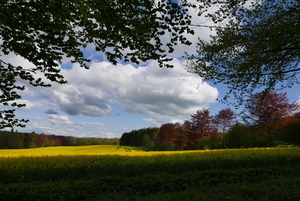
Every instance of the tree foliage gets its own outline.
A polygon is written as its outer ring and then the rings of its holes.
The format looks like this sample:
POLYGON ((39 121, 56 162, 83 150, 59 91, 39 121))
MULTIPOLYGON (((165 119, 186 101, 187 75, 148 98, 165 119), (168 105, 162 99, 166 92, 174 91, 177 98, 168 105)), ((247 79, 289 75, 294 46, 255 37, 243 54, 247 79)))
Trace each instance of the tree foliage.
POLYGON ((160 127, 158 135, 156 136, 155 143, 156 147, 162 150, 170 150, 193 149, 199 149, 199 140, 205 136, 209 136, 213 134, 212 123, 212 117, 208 109, 198 110, 195 114, 191 115, 192 118, 191 121, 187 120, 182 124, 178 123, 168 123, 164 124, 160 127))
POLYGON ((229 108, 225 108, 225 109, 220 110, 213 118, 212 122, 217 126, 217 130, 221 129, 222 132, 225 133, 229 127, 230 128, 233 124, 234 123, 233 120, 235 119, 235 115, 234 111, 229 108))
MULTIPOLYGON (((158 60, 161 67, 165 64, 169 67, 165 62, 170 60, 166 55, 174 50, 176 43, 191 44, 182 33, 193 34, 189 26, 191 20, 186 8, 188 1, 182 0, 180 5, 171 0, 160 0, 156 1, 148 0, 103 0, 99 1, 91 0, 74 0, 70 1, 62 0, 2 0, 0 6, 0 91, 0 103, 5 106, 20 107, 26 106, 15 101, 21 98, 19 91, 26 88, 17 80, 23 80, 34 86, 50 87, 49 83, 35 75, 40 73, 48 80, 62 84, 67 82, 60 73, 60 64, 64 58, 68 58, 74 63, 79 63, 81 67, 88 68, 89 59, 84 56, 83 49, 89 45, 104 53, 109 61, 116 64, 119 59, 128 62, 138 63, 153 59, 158 60), (4 56, 10 54, 19 55, 30 62, 35 66, 29 69, 22 66, 17 66, 6 60, 4 56), (168 42, 163 43, 161 36, 167 34, 171 36, 168 42)), ((0 110, 0 128, 16 126, 22 126, 26 120, 15 118, 14 109, 0 110)))
POLYGON ((261 130, 265 130, 265 131, 270 143, 272 142, 274 133, 277 129, 282 128, 286 123, 287 117, 292 116, 292 112, 296 111, 300 105, 295 102, 290 104, 287 97, 286 98, 286 93, 278 93, 274 91, 265 93, 263 92, 252 94, 247 102, 246 109, 247 107, 248 114, 245 114, 243 118, 245 122, 249 125, 254 126, 258 126, 261 130))
POLYGON ((199 6, 200 10, 199 15, 204 15, 213 21, 217 26, 213 27, 215 33, 209 42, 202 40, 199 41, 198 55, 194 55, 190 56, 189 70, 214 83, 223 83, 227 85, 229 90, 223 100, 225 100, 233 94, 238 101, 238 105, 244 102, 244 97, 253 93, 255 89, 269 91, 279 88, 291 87, 294 84, 299 84, 296 75, 300 72, 300 68, 299 64, 300 60, 300 26, 299 22, 300 16, 300 4, 298 0, 255 1, 249 0, 224 0, 220 1, 212 0, 203 0, 199 6), (214 12, 204 12, 213 7, 214 12))
POLYGON ((156 146, 161 150, 175 150, 175 141, 178 140, 178 132, 176 128, 175 124, 171 123, 165 123, 167 124, 163 124, 160 128, 156 138, 155 141, 156 146))
POLYGON ((83 138, 64 136, 50 135, 31 133, 27 133, 9 132, 0 130, 0 149, 14 149, 31 148, 51 146, 69 146, 92 145, 119 145, 119 138, 83 138))
POLYGON ((150 128, 145 128, 137 130, 131 130, 133 131, 123 133, 120 139, 120 145, 129 146, 138 146, 153 147, 154 145, 154 141, 159 132, 159 128, 153 127, 148 127, 150 128))
POLYGON ((260 147, 265 147, 270 146, 268 139, 263 136, 259 131, 259 129, 254 129, 239 122, 236 123, 236 124, 231 127, 226 135, 226 142, 225 146, 228 148, 241 148, 260 147))
POLYGON ((11 132, 4 132, 0 131, 0 149, 20 149, 25 148, 24 144, 25 134, 21 133, 11 132))
POLYGON ((201 109, 203 110, 198 110, 195 114, 191 115, 192 119, 191 120, 192 126, 194 130, 199 132, 203 135, 207 135, 211 133, 212 131, 212 118, 213 118, 210 114, 210 113, 209 109, 201 109))

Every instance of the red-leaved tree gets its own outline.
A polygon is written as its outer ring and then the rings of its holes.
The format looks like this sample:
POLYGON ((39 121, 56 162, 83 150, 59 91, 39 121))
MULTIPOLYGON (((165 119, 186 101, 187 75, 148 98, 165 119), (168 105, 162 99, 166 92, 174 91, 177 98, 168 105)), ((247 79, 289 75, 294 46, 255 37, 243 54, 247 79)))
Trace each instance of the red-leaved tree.
POLYGON ((199 132, 205 135, 211 134, 212 130, 212 117, 210 114, 210 113, 209 109, 207 109, 197 110, 196 114, 190 116, 193 118, 191 120, 192 126, 194 130, 199 132))
POLYGON ((174 124, 170 123, 166 123, 161 126, 159 131, 157 135, 155 140, 155 144, 159 149, 164 150, 170 150, 175 149, 175 145, 174 142, 177 138, 177 130, 174 124))
POLYGON ((214 117, 212 122, 215 124, 216 128, 216 130, 221 130, 224 134, 234 123, 235 115, 234 111, 229 108, 227 108, 220 110, 214 117))
POLYGON ((212 134, 212 130, 213 131, 211 123, 212 123, 212 116, 210 115, 210 111, 207 109, 201 109, 203 110, 198 110, 195 115, 191 115, 192 118, 190 124, 191 130, 188 134, 187 139, 187 146, 191 149, 197 149, 198 147, 199 140, 205 136, 212 134))
POLYGON ((251 95, 247 102, 246 108, 249 114, 244 115, 243 118, 246 123, 251 126, 256 126, 265 134, 268 139, 269 143, 272 144, 274 136, 276 130, 283 127, 286 123, 285 118, 292 115, 292 112, 296 111, 300 106, 295 102, 290 104, 286 95, 286 93, 278 93, 274 91, 269 92, 264 92, 256 93, 251 95))
MULTIPOLYGON (((220 138, 222 143, 222 147, 225 147, 226 139, 226 132, 227 132, 229 128, 231 128, 234 123, 235 115, 234 111, 229 108, 226 108, 221 110, 213 117, 212 122, 214 126, 215 133, 217 133, 220 131, 222 132, 222 136, 218 136, 222 138, 220 138)), ((217 139, 217 135, 215 135, 215 139, 217 139)))
POLYGON ((202 138, 202 133, 199 132, 194 130, 194 129, 191 122, 187 120, 181 125, 181 126, 178 130, 180 134, 181 138, 181 142, 185 141, 184 142, 184 146, 189 149, 197 149, 198 147, 198 140, 202 138))

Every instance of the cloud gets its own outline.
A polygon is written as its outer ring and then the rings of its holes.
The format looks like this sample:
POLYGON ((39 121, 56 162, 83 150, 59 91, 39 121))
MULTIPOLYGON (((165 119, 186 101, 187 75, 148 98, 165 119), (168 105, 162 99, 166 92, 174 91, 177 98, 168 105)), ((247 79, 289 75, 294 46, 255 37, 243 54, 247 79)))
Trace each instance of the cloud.
POLYGON ((20 104, 24 104, 27 106, 25 107, 18 108, 18 110, 26 111, 30 111, 32 109, 36 108, 41 110, 45 110, 50 107, 54 107, 57 105, 52 102, 48 100, 32 100, 22 99, 18 100, 12 101, 17 103, 20 104))
POLYGON ((159 122, 186 117, 192 114, 197 110, 209 106, 209 104, 215 101, 218 95, 217 89, 202 81, 199 76, 188 73, 185 69, 184 63, 174 58, 173 64, 175 68, 159 68, 155 61, 149 63, 148 66, 136 68, 131 65, 120 65, 114 66, 107 62, 100 62, 91 64, 90 70, 83 69, 75 65, 72 70, 66 70, 63 72, 70 85, 55 85, 54 90, 47 92, 49 98, 58 104, 62 110, 71 115, 82 114, 89 116, 98 116, 111 115, 113 109, 109 104, 114 103, 122 106, 126 112, 133 113, 143 114, 155 119, 159 122))
POLYGON ((48 109, 48 110, 44 112, 47 114, 53 114, 57 115, 58 113, 56 111, 52 109, 48 109))
POLYGON ((93 95, 92 91, 88 91, 82 90, 84 91, 75 90, 76 88, 71 87, 74 89, 69 90, 53 91, 49 94, 53 97, 48 97, 50 98, 56 103, 60 106, 60 109, 70 115, 77 115, 82 114, 88 116, 93 116, 91 117, 110 115, 112 111, 112 110, 111 106, 107 105, 104 100, 99 97, 93 95))
POLYGON ((51 127, 48 128, 48 132, 51 133, 53 133, 61 135, 65 135, 71 133, 76 133, 77 131, 78 130, 82 128, 82 126, 69 120, 69 117, 67 116, 61 116, 54 114, 49 114, 48 116, 49 120, 51 123, 51 127))
POLYGON ((69 117, 67 116, 61 116, 53 114, 49 114, 48 116, 50 120, 50 121, 54 126, 62 124, 67 125, 73 125, 73 124, 70 120, 69 122, 69 117))
MULTIPOLYGON (((94 117, 108 116, 113 114, 113 109, 112 104, 117 104, 121 106, 125 112, 145 115, 152 119, 154 124, 158 124, 188 118, 199 109, 209 107, 209 104, 215 102, 218 95, 217 89, 204 82, 199 76, 189 73, 185 69, 185 63, 176 59, 172 61, 174 68, 159 68, 156 61, 149 62, 147 66, 137 68, 131 65, 125 65, 119 64, 115 66, 107 62, 92 62, 89 70, 81 68, 75 64, 72 69, 62 70, 62 72, 69 84, 61 85, 54 83, 52 87, 48 88, 35 88, 28 85, 28 90, 35 94, 32 97, 47 99, 45 101, 51 103, 51 108, 59 109, 69 115, 82 115, 94 117)), ((45 107, 45 104, 31 101, 25 101, 30 108, 35 107, 45 107)), ((47 113, 56 114, 54 110, 48 110, 47 113)))

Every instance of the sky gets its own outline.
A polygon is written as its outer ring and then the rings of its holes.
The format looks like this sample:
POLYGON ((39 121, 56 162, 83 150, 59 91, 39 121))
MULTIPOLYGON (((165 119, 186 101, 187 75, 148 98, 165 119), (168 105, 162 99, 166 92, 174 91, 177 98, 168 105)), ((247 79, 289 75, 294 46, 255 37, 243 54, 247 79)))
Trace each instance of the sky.
MULTIPOLYGON (((22 98, 18 103, 24 103, 28 106, 16 110, 17 118, 30 119, 25 128, 14 128, 20 132, 32 132, 67 136, 112 138, 119 137, 125 132, 146 127, 159 127, 164 123, 189 121, 191 115, 204 108, 210 109, 212 115, 229 106, 218 102, 216 98, 222 98, 227 91, 225 86, 203 82, 202 77, 186 72, 186 63, 182 58, 185 52, 192 54, 196 52, 196 46, 187 46, 179 45, 170 56, 174 58, 171 62, 174 66, 173 68, 160 68, 156 61, 149 61, 140 65, 120 62, 116 65, 110 64, 102 53, 95 51, 92 45, 83 50, 85 55, 92 60, 89 71, 76 64, 71 64, 67 58, 61 64, 61 73, 69 83, 64 85, 53 83, 51 88, 33 87, 23 81, 18 81, 26 86, 25 90, 21 92, 22 98)), ((2 57, 2 59, 15 65, 21 65, 26 68, 32 67, 31 63, 19 56, 12 54, 2 57)), ((209 29, 202 27, 194 27, 196 34, 188 37, 195 45, 199 37, 209 40, 209 34, 213 34, 209 29)), ((299 101, 300 93, 298 86, 280 92, 287 92, 290 102, 299 101)), ((209 23, 204 19, 198 18, 194 12, 190 11, 193 16, 193 24, 209 23)), ((0 109, 5 109, 1 105, 0 109)))

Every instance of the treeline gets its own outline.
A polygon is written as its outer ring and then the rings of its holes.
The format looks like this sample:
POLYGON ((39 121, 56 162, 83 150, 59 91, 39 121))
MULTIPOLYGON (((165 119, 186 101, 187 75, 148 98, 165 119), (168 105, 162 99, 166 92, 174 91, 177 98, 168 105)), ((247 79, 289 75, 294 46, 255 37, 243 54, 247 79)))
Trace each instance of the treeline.
POLYGON ((52 146, 69 146, 92 145, 119 145, 119 138, 114 138, 111 139, 107 138, 81 138, 70 136, 63 136, 29 133, 12 132, 4 131, 0 131, 0 149, 15 149, 32 148, 52 146))
POLYGON ((223 109, 214 116, 210 115, 210 111, 207 109, 198 110, 195 114, 191 115, 191 120, 187 120, 183 123, 169 123, 163 124, 160 128, 156 128, 152 134, 149 129, 134 130, 128 133, 124 133, 121 138, 121 145, 143 146, 151 144, 153 148, 160 150, 185 150, 208 149, 239 148, 262 147, 270 147, 285 144, 300 145, 300 112, 299 114, 300 105, 296 102, 289 104, 285 93, 277 93, 273 91, 272 92, 252 94, 245 107, 245 113, 241 118, 244 122, 237 122, 235 112, 229 108, 223 109))
POLYGON ((287 144, 300 145, 300 119, 299 114, 292 117, 293 121, 291 121, 284 126, 274 132, 270 143, 269 133, 258 126, 252 126, 246 125, 240 122, 237 122, 231 126, 224 132, 213 129, 209 132, 200 132, 192 128, 191 123, 187 121, 183 124, 177 123, 170 123, 164 124, 159 128, 144 128, 139 130, 135 130, 123 134, 120 140, 120 145, 129 146, 142 146, 159 150, 167 151, 178 150, 187 150, 210 149, 239 148, 268 147, 276 146, 276 143, 287 144))
POLYGON ((122 135, 120 139, 120 145, 131 146, 142 146, 150 148, 153 148, 155 139, 159 131, 159 128, 153 127, 149 127, 151 128, 145 128, 138 130, 132 130, 131 132, 127 132, 122 135))
POLYGON ((294 120, 290 122, 284 122, 285 119, 281 120, 286 124, 273 131, 271 135, 264 129, 263 129, 258 126, 251 126, 247 125, 237 122, 228 132, 221 136, 211 141, 214 148, 234 148, 265 147, 269 147, 281 145, 300 145, 300 118, 295 116, 291 116, 294 120), (220 141, 224 141, 224 144, 220 143, 220 141))
POLYGON ((207 137, 211 135, 215 132, 217 128, 213 128, 212 122, 223 130, 227 128, 232 121, 234 114, 231 110, 225 109, 226 114, 220 115, 213 119, 213 117, 209 115, 209 110, 205 109, 203 110, 199 110, 196 114, 192 115, 192 120, 190 121, 186 120, 183 124, 177 123, 174 124, 172 123, 163 124, 160 128, 145 128, 138 130, 134 130, 130 132, 124 133, 121 137, 120 141, 120 145, 135 146, 141 146, 158 149, 159 150, 183 150, 199 149, 199 142, 203 137, 207 137), (226 121, 221 122, 221 118, 226 121))

